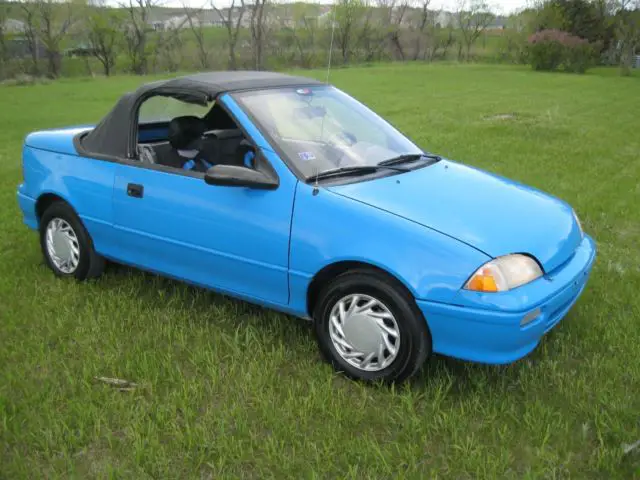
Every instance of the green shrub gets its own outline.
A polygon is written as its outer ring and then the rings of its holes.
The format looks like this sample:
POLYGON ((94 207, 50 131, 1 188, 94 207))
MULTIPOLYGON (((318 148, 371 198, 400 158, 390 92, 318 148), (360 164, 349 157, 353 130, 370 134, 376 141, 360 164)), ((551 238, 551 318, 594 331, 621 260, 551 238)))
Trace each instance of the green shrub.
POLYGON ((594 65, 596 62, 596 56, 600 49, 597 44, 582 43, 566 50, 566 56, 564 66, 565 71, 575 73, 585 73, 587 69, 594 65))
POLYGON ((583 73, 594 64, 595 56, 595 47, 584 39, 559 30, 544 30, 529 36, 527 54, 528 61, 534 70, 553 71, 561 70, 573 73, 583 73))

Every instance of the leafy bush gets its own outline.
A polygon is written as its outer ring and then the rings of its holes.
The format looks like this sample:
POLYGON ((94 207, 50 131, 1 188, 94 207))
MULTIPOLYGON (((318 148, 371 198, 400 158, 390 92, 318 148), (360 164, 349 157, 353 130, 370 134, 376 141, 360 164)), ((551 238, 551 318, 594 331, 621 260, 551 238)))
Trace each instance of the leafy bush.
POLYGON ((559 70, 575 73, 583 73, 594 63, 596 50, 587 40, 559 30, 542 30, 530 36, 528 42, 528 60, 534 70, 554 71, 559 70))

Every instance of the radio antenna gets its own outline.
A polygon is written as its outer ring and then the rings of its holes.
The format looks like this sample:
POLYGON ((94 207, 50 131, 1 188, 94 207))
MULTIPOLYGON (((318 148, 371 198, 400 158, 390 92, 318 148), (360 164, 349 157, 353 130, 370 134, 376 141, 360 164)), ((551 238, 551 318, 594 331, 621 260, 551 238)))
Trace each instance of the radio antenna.
POLYGON ((315 180, 314 183, 312 194, 314 196, 318 194, 319 193, 318 180, 318 176, 319 172, 317 166, 315 166, 314 169, 315 180))
POLYGON ((334 40, 335 24, 336 6, 334 2, 332 10, 332 21, 331 19, 332 27, 331 32, 330 47, 328 57, 328 63, 326 79, 327 85, 329 82, 330 73, 332 57, 333 48, 334 40))

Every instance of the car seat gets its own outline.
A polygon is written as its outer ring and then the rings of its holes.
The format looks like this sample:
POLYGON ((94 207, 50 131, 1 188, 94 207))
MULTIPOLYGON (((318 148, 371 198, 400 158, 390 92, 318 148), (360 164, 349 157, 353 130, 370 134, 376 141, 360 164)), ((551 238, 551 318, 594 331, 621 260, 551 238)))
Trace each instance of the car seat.
POLYGON ((207 129, 204 121, 198 117, 192 116, 182 116, 174 118, 170 121, 168 129, 168 139, 172 148, 179 158, 180 165, 182 169, 204 172, 213 165, 204 157, 202 152, 203 142, 203 135, 207 129))
POLYGON ((157 156, 155 151, 150 145, 142 144, 138 144, 138 157, 142 163, 155 164, 157 163, 157 156))

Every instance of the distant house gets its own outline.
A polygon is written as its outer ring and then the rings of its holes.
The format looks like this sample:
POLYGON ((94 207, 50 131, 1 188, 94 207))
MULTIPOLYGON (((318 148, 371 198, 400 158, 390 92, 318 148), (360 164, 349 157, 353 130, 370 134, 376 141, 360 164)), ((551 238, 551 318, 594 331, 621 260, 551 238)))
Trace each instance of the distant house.
MULTIPOLYGON (((6 55, 10 58, 23 58, 32 57, 31 46, 27 38, 23 35, 14 35, 13 37, 5 40, 6 55)), ((36 58, 45 58, 47 53, 46 47, 39 41, 37 41, 35 55, 36 58)))
MULTIPOLYGON (((242 17, 240 22, 240 26, 247 29, 250 25, 251 19, 251 12, 249 7, 246 7, 243 12, 241 8, 236 7, 231 10, 231 24, 235 26, 242 11, 242 17)), ((218 26, 225 26, 227 21, 229 17, 229 8, 222 8, 221 11, 222 17, 218 16, 218 26)), ((214 13, 218 13, 214 11, 214 13)))
MULTIPOLYGON (((229 8, 223 8, 220 12, 213 10, 209 10, 193 11, 188 14, 184 12, 176 13, 171 13, 155 12, 150 17, 147 22, 152 29, 158 31, 171 30, 175 30, 183 28, 190 28, 192 24, 195 27, 222 27, 226 25, 229 12, 229 8), (189 14, 192 18, 189 22, 189 14)), ((249 26, 250 13, 245 10, 242 22, 242 26, 249 26)), ((231 14, 231 23, 235 23, 240 13, 239 9, 236 8, 231 14)))
POLYGON ((5 49, 6 55, 10 58, 24 58, 31 57, 34 53, 36 58, 45 58, 47 51, 42 41, 36 40, 36 45, 35 52, 30 51, 32 47, 25 33, 26 27, 25 23, 17 19, 9 18, 3 23, 2 27, 6 36, 5 41, 5 49))
POLYGON ((150 18, 147 22, 152 29, 156 31, 163 31, 172 29, 173 25, 177 23, 177 17, 170 17, 165 19, 155 18, 150 18))
POLYGON ((333 14, 332 9, 330 9, 326 11, 321 13, 317 18, 318 18, 318 24, 325 25, 330 23, 333 17, 333 14))
MULTIPOLYGON (((194 19, 194 24, 204 26, 211 26, 220 27, 225 26, 225 22, 226 16, 224 19, 217 11, 213 10, 204 10, 197 15, 194 19)), ((223 10, 223 16, 225 13, 223 10)))
POLYGON ((25 28, 25 23, 19 20, 10 18, 4 22, 3 27, 3 31, 8 34, 23 33, 25 28))
POLYGON ((73 47, 64 50, 63 55, 70 57, 87 57, 92 56, 96 54, 97 50, 90 45, 86 43, 80 43, 73 47))
POLYGON ((158 31, 172 30, 177 28, 181 28, 182 24, 186 22, 187 18, 185 14, 174 11, 164 11, 164 9, 157 9, 151 11, 147 19, 147 23, 153 30, 158 31))
POLYGON ((496 16, 493 20, 486 28, 488 30, 502 30, 506 28, 507 26, 507 18, 502 16, 496 16))
POLYGON ((436 24, 443 28, 454 27, 458 26, 458 21, 455 14, 451 12, 447 11, 438 11, 436 17, 436 24))

